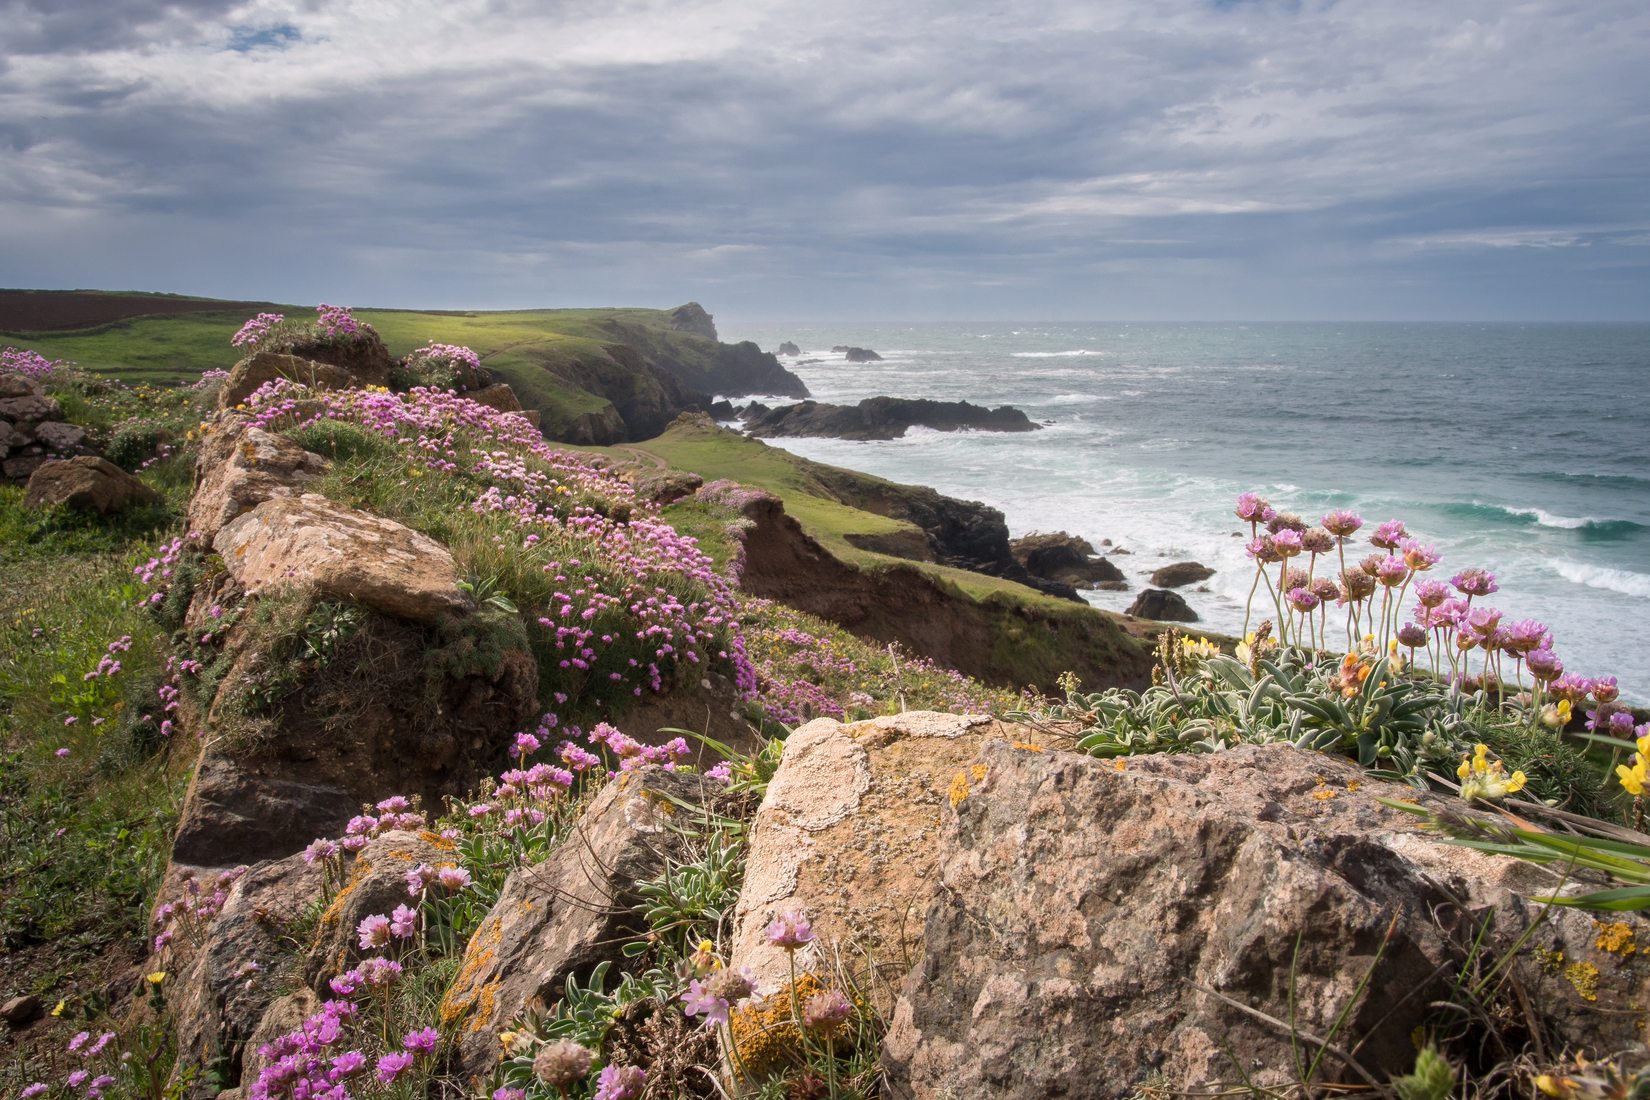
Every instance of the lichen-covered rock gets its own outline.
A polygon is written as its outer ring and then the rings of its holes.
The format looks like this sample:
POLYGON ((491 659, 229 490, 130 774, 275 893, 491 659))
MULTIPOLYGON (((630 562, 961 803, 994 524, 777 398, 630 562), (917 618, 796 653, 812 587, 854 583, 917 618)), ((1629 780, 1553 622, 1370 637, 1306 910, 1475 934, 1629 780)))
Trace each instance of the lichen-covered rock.
POLYGON ((397 905, 409 904, 413 895, 408 891, 407 874, 421 864, 437 867, 457 864, 453 843, 433 832, 389 831, 371 840, 353 859, 347 881, 320 917, 314 944, 308 954, 305 973, 311 984, 320 989, 331 978, 348 969, 353 959, 384 953, 380 950, 362 951, 358 941, 358 927, 366 917, 377 914, 389 916, 397 905))
POLYGON ((34 425, 46 421, 60 421, 63 415, 61 406, 54 398, 47 396, 42 392, 34 392, 0 399, 0 419, 19 425, 34 425))
POLYGON ((257 388, 277 379, 284 379, 316 389, 343 389, 356 388, 369 383, 346 368, 293 355, 273 352, 260 352, 236 363, 219 391, 218 404, 219 409, 231 409, 243 403, 257 388))
MULTIPOLYGON (((1292 1085, 1296 1044, 1328 1036, 1383 1081, 1413 1065, 1416 1033, 1475 949, 1487 969, 1516 949, 1502 989, 1557 1049, 1620 1050, 1633 1044, 1650 996, 1642 963, 1601 950, 1599 930, 1588 913, 1548 911, 1519 897, 1553 887, 1557 879, 1526 864, 1444 844, 1375 797, 1421 798, 1410 788, 1375 781, 1348 761, 1281 746, 1247 747, 1210 755, 1163 755, 1113 762, 1062 752, 1028 753, 999 742, 987 745, 941 845, 920 961, 906 979, 884 1046, 892 1095, 917 1098, 1127 1096, 1151 1075, 1171 1093, 1292 1085)), ((1327 1054, 1322 1079, 1351 1080, 1357 1071, 1327 1054)))
POLYGON ((768 944, 763 931, 778 913, 798 911, 810 918, 819 939, 798 958, 803 970, 829 969, 838 947, 860 973, 877 993, 893 988, 921 948, 922 925, 934 876, 936 845, 950 815, 951 790, 987 738, 1002 736, 1003 727, 986 717, 914 712, 844 725, 830 718, 816 719, 791 734, 752 826, 745 879, 734 921, 732 964, 750 967, 761 988, 788 982, 790 963, 785 950, 768 944))
POLYGON ((196 464, 195 487, 188 511, 188 528, 209 543, 223 526, 272 497, 299 495, 327 469, 328 461, 287 439, 231 418, 222 418, 205 431, 196 464))
POLYGON ((324 598, 353 601, 402 618, 422 622, 472 610, 472 602, 458 589, 456 566, 450 553, 436 541, 399 523, 338 504, 316 494, 268 499, 223 527, 212 542, 238 583, 254 594, 292 588, 309 590, 324 598))
POLYGON ((570 974, 585 977, 599 961, 616 958, 621 941, 640 930, 636 886, 659 873, 667 854, 676 856, 678 841, 666 825, 680 811, 673 801, 700 802, 702 777, 654 767, 619 775, 602 790, 555 852, 545 862, 515 871, 508 878, 495 905, 471 938, 461 967, 440 1008, 443 1026, 457 1029, 454 1067, 466 1082, 485 1076, 497 1063, 500 1053, 497 1033, 535 1000, 547 1006, 559 999, 570 974))
MULTIPOLYGON (((322 895, 323 869, 306 865, 300 855, 254 865, 231 886, 221 912, 206 928, 204 942, 197 946, 175 941, 170 950, 183 961, 165 963, 168 1009, 176 1028, 178 1041, 178 1071, 195 1070, 190 1096, 209 1096, 210 1070, 232 1082, 239 1078, 245 1047, 273 1001, 292 986, 296 957, 288 934, 301 921, 307 908, 322 895)), ((167 875, 174 888, 182 881, 179 867, 167 875)))
POLYGON ((153 503, 160 499, 159 494, 135 477, 105 459, 94 456, 80 456, 68 459, 45 461, 33 471, 27 484, 24 503, 34 508, 58 506, 105 515, 123 510, 134 505, 153 503))
POLYGON ((78 425, 57 421, 47 421, 35 425, 33 429, 34 439, 51 453, 62 456, 72 455, 83 449, 87 435, 86 430, 78 425))
POLYGON ((337 829, 359 809, 360 800, 334 784, 310 782, 245 759, 213 750, 205 752, 188 788, 173 845, 173 858, 181 863, 206 865, 256 860, 295 851, 316 837, 337 829))

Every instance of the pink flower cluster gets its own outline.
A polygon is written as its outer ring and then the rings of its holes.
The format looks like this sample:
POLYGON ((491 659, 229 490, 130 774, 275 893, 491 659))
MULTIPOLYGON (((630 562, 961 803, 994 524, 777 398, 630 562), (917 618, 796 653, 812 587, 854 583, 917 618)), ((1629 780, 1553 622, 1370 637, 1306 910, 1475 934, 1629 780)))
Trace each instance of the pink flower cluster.
POLYGON ((65 360, 48 360, 36 351, 8 346, 0 350, 0 373, 11 373, 42 381, 57 369, 68 365, 65 360))
POLYGON ((441 343, 433 343, 414 350, 407 357, 408 363, 421 362, 468 367, 474 369, 480 369, 480 359, 476 352, 468 347, 441 343))
POLYGON ((160 906, 154 915, 154 925, 160 929, 153 942, 155 951, 162 952, 180 933, 188 942, 199 943, 206 929, 221 911, 227 899, 229 888, 248 870, 244 865, 218 874, 203 883, 190 872, 185 872, 181 896, 160 906))
POLYGON ((619 762, 619 772, 631 771, 649 765, 659 765, 673 771, 678 761, 690 755, 691 751, 685 739, 676 737, 662 745, 644 745, 605 722, 600 722, 589 732, 588 739, 591 744, 604 746, 619 762))
POLYGON ((318 318, 316 322, 317 330, 323 337, 337 339, 353 339, 370 329, 354 318, 348 308, 329 305, 323 303, 317 307, 318 318))
POLYGON ((232 346, 256 349, 285 319, 283 314, 275 313, 260 313, 245 323, 230 340, 232 346))

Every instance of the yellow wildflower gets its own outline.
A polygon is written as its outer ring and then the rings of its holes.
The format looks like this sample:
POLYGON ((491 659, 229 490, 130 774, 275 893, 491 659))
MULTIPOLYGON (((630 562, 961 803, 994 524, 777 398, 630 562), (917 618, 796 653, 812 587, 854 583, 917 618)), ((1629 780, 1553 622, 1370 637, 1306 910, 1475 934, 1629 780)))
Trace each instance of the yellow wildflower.
POLYGON ((1627 792, 1636 798, 1644 794, 1647 783, 1650 783, 1650 734, 1637 739, 1636 745, 1637 749, 1632 758, 1630 764, 1618 765, 1616 769, 1620 783, 1627 792))
POLYGON ((156 971, 147 974, 145 980, 151 985, 160 985, 166 979, 166 971, 156 971))
POLYGON ((1495 800, 1523 789, 1528 779, 1522 771, 1515 771, 1508 777, 1501 760, 1489 761, 1487 744, 1476 744, 1474 753, 1471 759, 1464 757, 1456 773, 1462 780, 1460 798, 1469 801, 1476 799, 1495 800))

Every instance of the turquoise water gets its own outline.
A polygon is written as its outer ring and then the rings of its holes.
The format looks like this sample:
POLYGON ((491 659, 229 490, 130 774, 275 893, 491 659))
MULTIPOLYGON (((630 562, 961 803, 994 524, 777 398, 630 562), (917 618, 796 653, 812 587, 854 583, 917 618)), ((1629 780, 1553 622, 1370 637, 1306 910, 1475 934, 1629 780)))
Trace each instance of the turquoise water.
MULTIPOLYGON (((1279 508, 1314 518, 1333 506, 1357 508, 1371 524, 1395 517, 1443 553, 1442 576, 1472 565, 1492 569, 1502 584, 1494 602, 1512 616, 1548 622, 1568 668, 1587 674, 1615 673, 1636 701, 1650 695, 1650 325, 1464 324, 935 324, 749 326, 723 332, 723 339, 751 339, 770 350, 791 339, 815 362, 791 365, 821 401, 849 402, 880 394, 1016 405, 1046 427, 1030 434, 915 432, 898 441, 783 440, 781 445, 806 456, 986 502, 1003 510, 1014 534, 1062 529, 1130 550, 1118 563, 1141 588, 1145 573, 1168 561, 1195 559, 1220 570, 1203 591, 1184 593, 1211 630, 1237 630, 1252 573, 1242 554, 1231 503, 1239 491, 1259 490, 1279 508), (881 363, 850 364, 827 350, 836 343, 872 347, 886 357, 881 363)), ((1096 605, 1121 609, 1134 595, 1093 593, 1096 605)))

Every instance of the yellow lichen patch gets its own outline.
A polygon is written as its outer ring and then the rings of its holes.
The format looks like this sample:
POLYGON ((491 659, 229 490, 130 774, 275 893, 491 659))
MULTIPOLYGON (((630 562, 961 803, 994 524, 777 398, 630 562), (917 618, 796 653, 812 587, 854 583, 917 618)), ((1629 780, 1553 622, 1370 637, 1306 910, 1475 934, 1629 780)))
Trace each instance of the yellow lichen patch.
POLYGON ((1605 922, 1594 920, 1594 926, 1600 930, 1594 944, 1599 950, 1625 958, 1633 954, 1638 950, 1635 931, 1632 926, 1623 921, 1605 922))
POLYGON ((772 996, 733 1010, 730 1021, 735 1068, 745 1080, 759 1079, 795 1060, 800 1051, 802 1037, 793 1017, 793 1006, 800 1006, 810 997, 825 990, 826 986, 812 973, 798 976, 793 985, 784 986, 772 996))
POLYGON ((1577 962, 1565 968, 1564 976, 1572 985, 1581 999, 1591 1002, 1596 1001, 1599 970, 1589 962, 1577 962))
POLYGON ((451 851, 456 849, 456 843, 450 839, 430 830, 421 830, 417 835, 425 842, 440 850, 451 851))
POLYGON ((320 925, 329 927, 336 925, 340 918, 344 902, 359 886, 372 870, 371 864, 363 858, 357 857, 352 870, 350 881, 340 889, 320 919, 320 925))
POLYGON ((1114 760, 1112 764, 1113 769, 1119 772, 1125 771, 1127 766, 1127 760, 1123 757, 1119 757, 1114 760))
POLYGON ((1339 792, 1333 788, 1324 787, 1311 791, 1311 797, 1320 801, 1325 801, 1333 799, 1337 797, 1339 792))
POLYGON ((1547 951, 1536 949, 1533 954, 1542 972, 1546 974, 1556 974, 1562 969, 1565 957, 1564 952, 1558 949, 1547 951))
POLYGON ((1355 792, 1362 788, 1362 781, 1354 779, 1347 782, 1344 788, 1349 792, 1355 792))
MULTIPOLYGON (((490 919, 477 933, 466 952, 460 968, 442 1001, 440 1013, 443 1024, 451 1024, 462 1017, 485 998, 488 1008, 492 1002, 485 984, 478 987, 482 974, 488 970, 496 955, 496 950, 502 939, 502 922, 490 919)), ((482 1012, 472 1024, 471 1030, 478 1030, 486 1021, 488 1013, 482 1012)), ((496 982, 486 984, 496 986, 496 982)))
POLYGON ((953 809, 960 805, 967 797, 969 792, 969 785, 967 776, 965 772, 958 772, 951 782, 948 795, 950 804, 953 809))
POLYGON ((1043 747, 1034 743, 1026 742, 1016 741, 1012 743, 1012 747, 1019 750, 1040 753, 1046 751, 1043 747))

